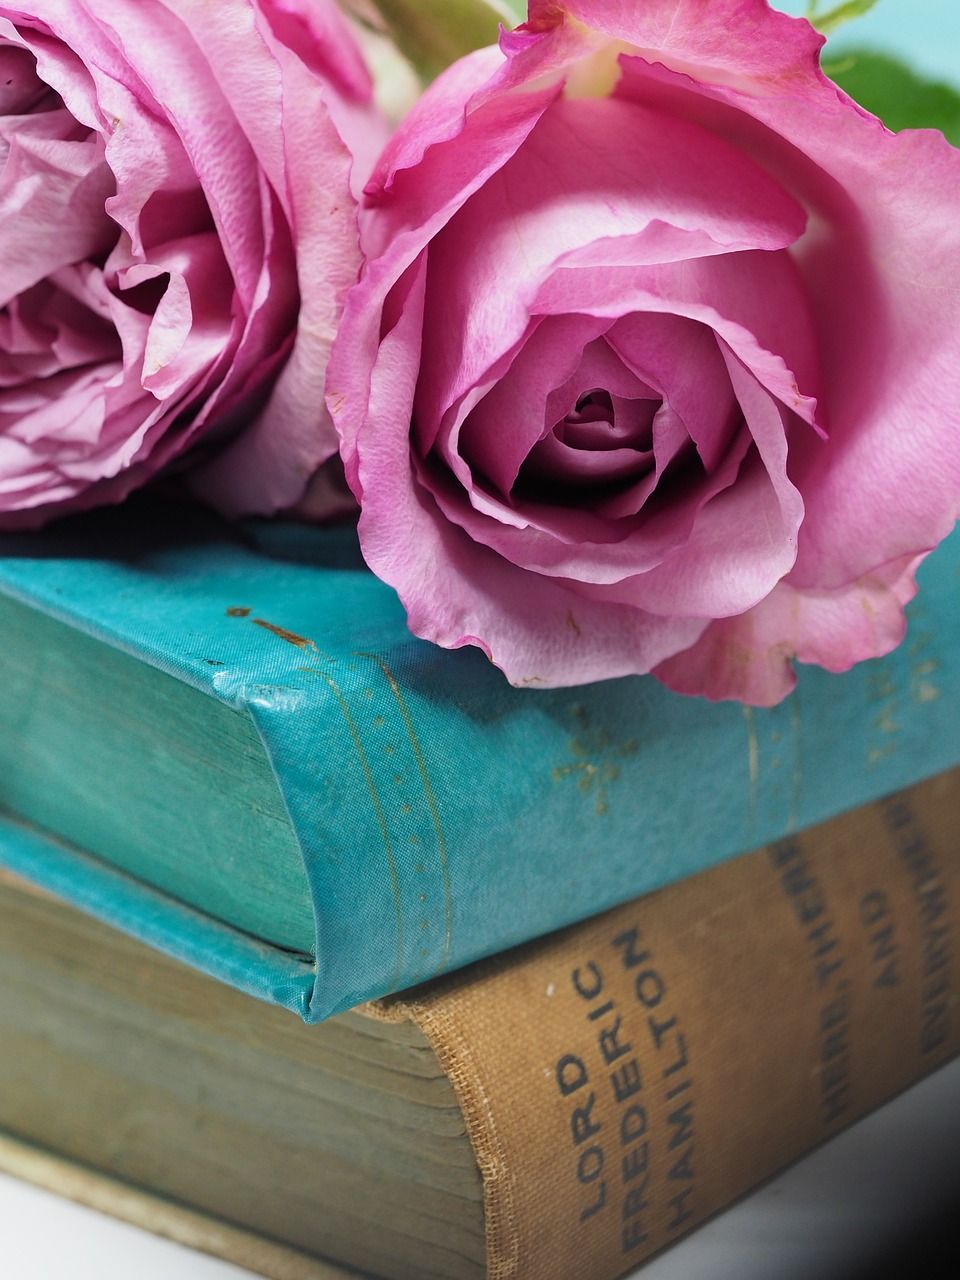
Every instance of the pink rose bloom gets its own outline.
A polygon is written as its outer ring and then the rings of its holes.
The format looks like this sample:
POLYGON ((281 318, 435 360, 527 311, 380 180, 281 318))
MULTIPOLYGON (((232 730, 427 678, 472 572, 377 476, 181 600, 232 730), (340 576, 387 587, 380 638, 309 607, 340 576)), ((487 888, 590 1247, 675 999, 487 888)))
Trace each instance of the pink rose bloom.
POLYGON ((350 191, 351 143, 365 179, 383 139, 365 66, 332 0, 29 0, 23 5, 0 4, 0 526, 21 528, 69 511, 118 500, 200 440, 205 443, 198 489, 225 510, 265 512, 296 503, 319 464, 337 448, 323 402, 323 377, 342 302, 359 266, 355 202, 350 191))
POLYGON ((566 0, 531 4, 530 22, 442 75, 397 132, 368 187, 362 224, 369 264, 348 302, 327 385, 350 485, 363 505, 360 534, 368 565, 399 592, 414 632, 444 646, 479 645, 515 684, 562 685, 649 671, 677 691, 772 705, 794 686, 793 658, 840 671, 899 642, 918 561, 952 529, 960 495, 960 155, 933 131, 892 134, 821 75, 817 32, 755 0, 566 0))

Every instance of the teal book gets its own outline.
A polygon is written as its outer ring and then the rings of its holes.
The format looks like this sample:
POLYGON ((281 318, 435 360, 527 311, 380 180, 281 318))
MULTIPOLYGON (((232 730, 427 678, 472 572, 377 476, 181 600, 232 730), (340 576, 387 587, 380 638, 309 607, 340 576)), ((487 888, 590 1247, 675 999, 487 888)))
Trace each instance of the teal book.
POLYGON ((69 520, 40 534, 0 538, 0 863, 121 929, 246 991, 317 1020, 555 929, 960 763, 960 538, 954 536, 924 563, 905 643, 893 654, 838 676, 803 668, 795 696, 768 712, 675 696, 650 678, 629 678, 568 690, 515 689, 476 651, 443 652, 410 636, 396 596, 362 567, 353 532, 256 521, 231 527, 195 510, 140 500, 117 510, 69 520))

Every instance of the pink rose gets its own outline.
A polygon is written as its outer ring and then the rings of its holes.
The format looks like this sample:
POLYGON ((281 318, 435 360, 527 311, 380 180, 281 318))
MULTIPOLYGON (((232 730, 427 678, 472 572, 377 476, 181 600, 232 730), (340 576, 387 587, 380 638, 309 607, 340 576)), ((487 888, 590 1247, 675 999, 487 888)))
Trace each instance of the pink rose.
POLYGON ((934 132, 889 133, 819 72, 820 38, 807 23, 772 11, 763 0, 567 0, 531 4, 530 22, 442 75, 392 139, 368 188, 362 224, 369 264, 348 302, 327 386, 350 484, 363 506, 359 536, 370 567, 398 590, 414 633, 448 647, 478 644, 515 684, 562 685, 645 671, 683 692, 771 705, 794 685, 793 658, 839 671, 898 644, 917 563, 954 525, 960 491, 960 155, 934 132))
POLYGON ((383 139, 365 66, 332 0, 29 0, 24 6, 0 3, 0 524, 19 528, 70 510, 118 500, 201 439, 210 447, 196 485, 227 511, 269 511, 299 501, 314 470, 337 446, 322 400, 323 374, 344 294, 359 264, 349 142, 366 177, 383 139))

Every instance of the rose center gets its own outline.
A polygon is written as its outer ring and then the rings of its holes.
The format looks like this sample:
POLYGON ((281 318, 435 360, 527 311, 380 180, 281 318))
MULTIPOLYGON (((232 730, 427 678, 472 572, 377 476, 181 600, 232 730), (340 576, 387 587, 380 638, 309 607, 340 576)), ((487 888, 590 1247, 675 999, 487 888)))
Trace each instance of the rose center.
POLYGON ((598 388, 585 393, 578 398, 574 410, 566 415, 564 422, 571 424, 575 424, 585 421, 605 421, 612 424, 614 420, 614 408, 611 395, 608 391, 598 388))
POLYGON ((592 387, 578 395, 572 407, 531 450, 521 469, 514 493, 524 493, 539 500, 566 505, 595 502, 599 493, 617 491, 639 480, 654 468, 653 423, 663 402, 653 394, 634 398, 615 394, 601 387, 592 387))
POLYGON ((653 421, 662 402, 659 398, 629 398, 613 395, 605 389, 594 388, 579 396, 573 409, 554 426, 552 435, 568 448, 586 451, 604 451, 630 449, 646 454, 651 450, 653 441, 653 421))

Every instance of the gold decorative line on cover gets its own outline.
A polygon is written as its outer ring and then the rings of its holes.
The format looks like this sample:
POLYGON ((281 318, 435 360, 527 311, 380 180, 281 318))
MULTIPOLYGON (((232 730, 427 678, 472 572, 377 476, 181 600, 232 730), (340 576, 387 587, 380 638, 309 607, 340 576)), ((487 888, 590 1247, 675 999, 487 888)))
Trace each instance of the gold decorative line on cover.
POLYGON ((405 726, 423 786, 426 801, 436 836, 444 892, 444 939, 440 960, 434 972, 435 976, 444 971, 449 957, 452 929, 452 899, 446 841, 435 797, 420 743, 410 712, 394 674, 384 659, 375 653, 359 652, 355 656, 366 658, 379 666, 392 692, 405 726))
POLYGON ((338 702, 355 746, 364 774, 383 840, 394 901, 397 931, 397 949, 396 970, 391 991, 399 987, 403 971, 404 953, 404 928, 399 879, 387 821, 367 756, 360 737, 359 731, 348 704, 338 684, 329 674, 318 667, 313 669, 325 680, 338 702))
POLYGON ((802 782, 801 733, 801 721, 798 695, 795 689, 788 700, 793 747, 793 763, 791 781, 791 796, 787 830, 790 834, 798 829, 802 782))
POLYGON ((741 708, 747 735, 747 756, 749 791, 749 829, 752 833, 756 825, 759 796, 759 742, 752 707, 745 705, 741 708))

